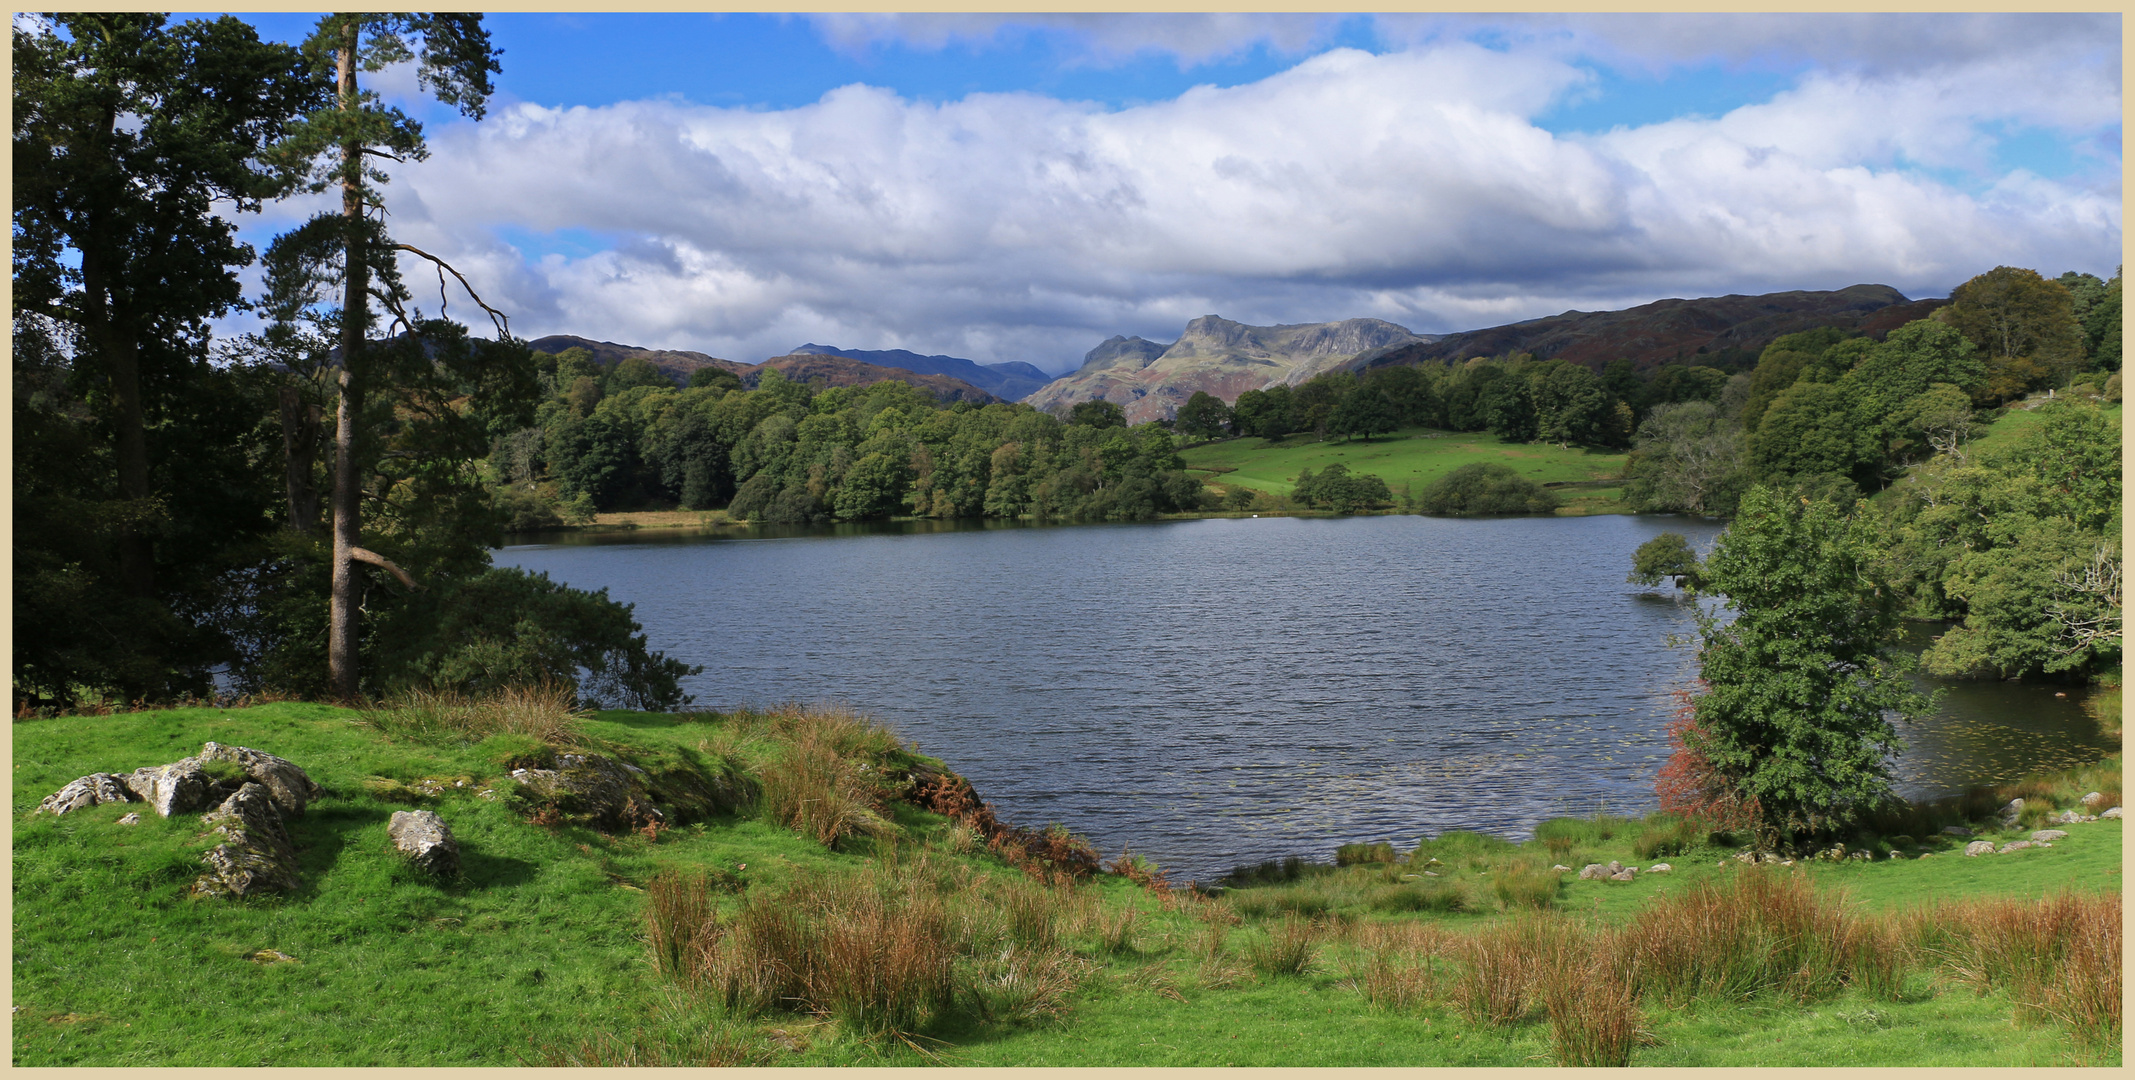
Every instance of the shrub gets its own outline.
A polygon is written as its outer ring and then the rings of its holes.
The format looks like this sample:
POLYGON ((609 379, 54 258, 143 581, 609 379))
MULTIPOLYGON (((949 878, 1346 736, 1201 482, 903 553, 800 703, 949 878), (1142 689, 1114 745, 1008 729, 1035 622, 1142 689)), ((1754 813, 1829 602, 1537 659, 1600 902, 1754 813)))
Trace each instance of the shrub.
POLYGON ((1465 516, 1493 514, 1551 513, 1559 506, 1555 495, 1508 467, 1498 463, 1478 462, 1459 467, 1425 487, 1417 498, 1418 509, 1427 514, 1465 516))
POLYGON ((1330 509, 1340 513, 1352 513, 1358 510, 1390 506, 1393 496, 1382 478, 1372 474, 1353 474, 1340 462, 1329 465, 1316 476, 1310 469, 1303 470, 1295 480, 1292 497, 1308 507, 1330 509))

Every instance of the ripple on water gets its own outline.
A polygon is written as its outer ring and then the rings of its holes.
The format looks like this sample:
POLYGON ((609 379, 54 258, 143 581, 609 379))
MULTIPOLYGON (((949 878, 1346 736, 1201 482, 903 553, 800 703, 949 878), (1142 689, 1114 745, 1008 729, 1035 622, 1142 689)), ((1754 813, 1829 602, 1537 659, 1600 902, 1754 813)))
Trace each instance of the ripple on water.
MULTIPOLYGON (((1690 681, 1695 659, 1665 639, 1694 632, 1690 608, 1623 583, 1632 550, 1657 533, 1675 530, 1706 548, 1719 525, 1680 517, 1459 520, 1406 517, 1227 520, 907 533, 898 528, 752 542, 707 537, 506 548, 497 559, 632 602, 653 646, 706 670, 686 684, 703 708, 794 702, 848 705, 881 719, 961 771, 1012 822, 1065 822, 1113 854, 1127 845, 1184 878, 1212 876, 1237 863, 1297 854, 1326 858, 1339 843, 1479 828, 1517 836, 1551 815, 1648 809, 1674 691, 1690 681)), ((1999 686, 1990 693, 1952 693, 1942 718, 1906 733, 1912 749, 1898 763, 1907 790, 1941 792, 2096 753, 2096 733, 2073 700, 1999 686)))

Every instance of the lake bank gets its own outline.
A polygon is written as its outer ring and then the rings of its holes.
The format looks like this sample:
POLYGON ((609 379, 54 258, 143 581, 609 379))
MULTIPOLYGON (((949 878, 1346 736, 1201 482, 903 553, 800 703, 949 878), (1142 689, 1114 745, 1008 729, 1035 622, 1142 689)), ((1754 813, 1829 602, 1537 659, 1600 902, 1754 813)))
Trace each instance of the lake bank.
MULTIPOLYGON (((1649 807, 1674 693, 1695 675, 1692 653, 1665 643, 1693 631, 1689 608, 1667 592, 1624 584, 1630 551, 1659 531, 1687 532, 1702 546, 1721 524, 1679 517, 1451 519, 1386 517, 1237 519, 1049 527, 1001 522, 775 527, 728 539, 665 532, 583 537, 500 552, 498 559, 634 603, 654 646, 707 669, 685 685, 701 707, 724 709, 792 701, 862 707, 960 768, 1014 821, 1061 821, 1116 853, 1125 844, 1188 878, 1357 840, 1412 838, 1454 828, 1522 831, 1551 816, 1649 807)), ((1915 748, 1899 765, 1907 793, 1944 795, 2066 761, 2058 747, 2091 757, 2105 752, 2094 721, 2051 689, 1994 684, 1995 693, 1906 735, 1915 748)))

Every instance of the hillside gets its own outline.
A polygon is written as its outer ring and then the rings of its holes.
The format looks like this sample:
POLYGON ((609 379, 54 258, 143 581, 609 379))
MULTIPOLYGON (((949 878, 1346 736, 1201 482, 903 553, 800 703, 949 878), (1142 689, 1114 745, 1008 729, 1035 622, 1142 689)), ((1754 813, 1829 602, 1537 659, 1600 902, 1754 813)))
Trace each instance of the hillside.
POLYGON ((1555 818, 1524 843, 1468 832, 1351 847, 1239 870, 1213 895, 1169 884, 1126 858, 1097 873, 1095 852, 1065 832, 1001 824, 944 765, 850 713, 571 714, 533 694, 487 703, 414 700, 365 712, 296 702, 15 723, 12 1063, 18 1066, 1000 1065, 2033 1065, 2119 1063, 2120 821, 2067 824, 2050 847, 1968 858, 1943 825, 1964 822, 1996 841, 2017 840, 2077 794, 2120 787, 2116 758, 2023 789, 2036 804, 2017 825, 1991 817, 2008 792, 1911 810, 1907 835, 1849 840, 1857 855, 1755 867, 1750 852, 1665 818, 1555 818), (62 815, 37 812, 39 801, 85 773, 127 773, 206 752, 205 741, 285 758, 307 783, 278 788, 245 827, 294 877, 239 899, 189 895, 234 838, 205 829, 196 808, 161 815, 147 802, 87 804, 62 815), (456 868, 396 853, 390 822, 397 812, 434 814, 452 833, 456 868), (318 785, 283 816, 281 792, 318 785))
POLYGON ((1123 405, 1130 424, 1169 418, 1197 391, 1208 392, 1230 403, 1246 390, 1297 382, 1366 352, 1424 340, 1401 326, 1375 319, 1353 319, 1328 323, 1252 326, 1210 315, 1191 320, 1177 340, 1166 347, 1142 339, 1113 337, 1090 351, 1079 370, 1051 383, 1024 400, 1039 408, 1061 413, 1077 402, 1101 398, 1123 405))
POLYGON ((1453 334, 1388 350, 1348 366, 1352 369, 1495 356, 1519 350, 1543 359, 1562 359, 1598 369, 1617 358, 1628 358, 1641 370, 1673 360, 1690 360, 1699 353, 1732 350, 1753 356, 1778 336, 1823 326, 1835 326, 1876 336, 1926 315, 1945 300, 1912 301, 1886 285, 1857 285, 1831 292, 1795 291, 1750 296, 1734 295, 1696 299, 1668 299, 1618 311, 1590 312, 1573 311, 1550 317, 1453 334))
POLYGON ((571 335, 550 335, 528 342, 532 351, 553 354, 575 347, 586 349, 598 364, 611 367, 627 358, 643 358, 680 384, 686 384, 691 374, 700 368, 712 367, 746 377, 754 366, 709 356, 700 352, 650 349, 610 342, 599 341, 571 335))
POLYGON ((773 358, 751 368, 743 376, 744 385, 754 388, 764 370, 777 370, 789 380, 832 387, 866 385, 887 380, 901 381, 926 391, 945 404, 967 402, 984 405, 1003 400, 997 396, 961 380, 938 374, 926 374, 902 368, 880 366, 838 355, 798 354, 773 358))
POLYGON ((981 364, 967 359, 942 355, 920 355, 907 350, 855 350, 809 343, 790 350, 789 355, 836 355, 879 366, 950 377, 972 385, 1006 401, 1020 400, 1052 380, 1052 376, 1031 364, 1018 361, 989 364, 981 364))
POLYGON ((1197 445, 1180 452, 1189 472, 1221 488, 1241 487, 1278 495, 1290 493, 1294 479, 1304 468, 1319 471, 1339 461, 1353 472, 1380 476, 1399 499, 1405 489, 1415 493, 1457 467, 1479 461, 1502 464, 1540 484, 1558 488, 1566 514, 1622 512, 1619 485, 1627 454, 1616 451, 1509 442, 1487 432, 1445 432, 1417 427, 1367 441, 1316 440, 1306 433, 1273 444, 1258 438, 1236 438, 1197 445))
POLYGON ((568 335, 550 335, 528 343, 535 352, 558 353, 573 347, 586 349, 597 363, 609 367, 627 358, 643 358, 679 384, 686 384, 694 371, 708 367, 733 373, 748 387, 755 387, 765 369, 777 369, 787 378, 830 386, 865 385, 887 380, 902 381, 926 391, 944 403, 967 401, 982 405, 1003 399, 974 385, 947 376, 867 363, 838 354, 799 354, 773 358, 760 364, 744 364, 690 351, 656 350, 568 335))

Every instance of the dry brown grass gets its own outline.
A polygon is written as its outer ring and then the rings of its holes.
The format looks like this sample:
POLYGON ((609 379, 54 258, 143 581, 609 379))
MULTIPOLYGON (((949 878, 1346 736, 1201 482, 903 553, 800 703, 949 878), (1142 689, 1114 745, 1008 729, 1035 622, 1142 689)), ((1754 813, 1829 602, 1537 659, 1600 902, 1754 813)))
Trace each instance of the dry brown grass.
POLYGON ((1955 976, 1983 992, 2001 988, 2013 998, 2020 1022, 2054 1021, 2068 1028, 2080 1042, 2092 1046, 2113 1043, 2122 1027, 2122 896, 2118 893, 2083 894, 2067 892, 2037 901, 1996 900, 1945 905, 1935 912, 1940 931, 1931 931, 1932 950, 1955 976))

